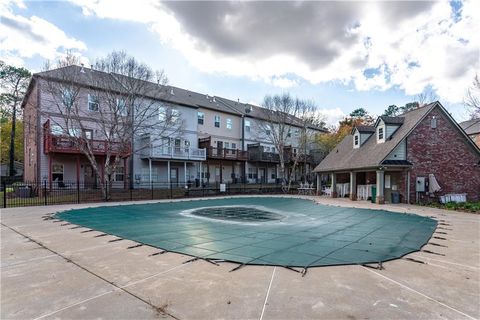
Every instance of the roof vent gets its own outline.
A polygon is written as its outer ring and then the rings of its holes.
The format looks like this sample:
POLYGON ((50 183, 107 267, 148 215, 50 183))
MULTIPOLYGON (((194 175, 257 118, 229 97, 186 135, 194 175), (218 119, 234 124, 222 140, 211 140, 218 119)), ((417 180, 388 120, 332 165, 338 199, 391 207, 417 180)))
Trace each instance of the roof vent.
POLYGON ((437 121, 436 116, 433 116, 431 120, 431 128, 434 129, 437 127, 437 121))
POLYGON ((81 73, 85 73, 84 66, 83 62, 82 64, 81 62, 81 67, 80 71, 81 73))
POLYGON ((172 87, 170 93, 171 95, 175 95, 174 90, 172 87))
POLYGON ((209 96, 210 95, 206 94, 206 98, 208 101, 209 97, 209 96))
POLYGON ((215 95, 212 100, 212 102, 216 102, 215 95))
POLYGON ((245 111, 247 114, 251 112, 252 110, 251 106, 249 105, 247 105, 245 109, 245 111))

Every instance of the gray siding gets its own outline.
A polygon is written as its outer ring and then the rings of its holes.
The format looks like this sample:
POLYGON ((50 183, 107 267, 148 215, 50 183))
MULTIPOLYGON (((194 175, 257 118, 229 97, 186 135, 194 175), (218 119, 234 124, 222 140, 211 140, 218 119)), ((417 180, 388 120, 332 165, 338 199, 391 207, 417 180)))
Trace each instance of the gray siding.
POLYGON ((406 160, 406 144, 405 140, 402 140, 399 144, 386 158, 386 160, 406 160))

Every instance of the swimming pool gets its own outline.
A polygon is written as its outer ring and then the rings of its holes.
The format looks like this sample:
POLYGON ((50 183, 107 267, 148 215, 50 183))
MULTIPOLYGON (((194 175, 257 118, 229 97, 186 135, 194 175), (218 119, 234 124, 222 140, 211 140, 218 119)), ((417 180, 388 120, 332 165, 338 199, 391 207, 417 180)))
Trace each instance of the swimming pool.
POLYGON ((285 197, 231 197, 233 198, 210 199, 99 207, 71 210, 58 213, 58 218, 72 223, 166 250, 204 259, 229 261, 241 264, 285 266, 306 268, 316 266, 375 263, 394 259, 419 250, 431 237, 437 225, 436 221, 428 217, 377 210, 341 207, 318 204, 310 200, 285 197))

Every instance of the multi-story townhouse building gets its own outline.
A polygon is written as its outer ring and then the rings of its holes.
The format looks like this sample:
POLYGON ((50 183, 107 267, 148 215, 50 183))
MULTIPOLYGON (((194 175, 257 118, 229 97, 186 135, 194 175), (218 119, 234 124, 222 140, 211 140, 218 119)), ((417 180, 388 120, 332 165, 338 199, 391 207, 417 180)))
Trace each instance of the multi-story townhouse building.
MULTIPOLYGON (((211 96, 169 86, 163 86, 152 83, 148 83, 150 92, 162 91, 162 95, 153 95, 149 97, 154 105, 160 121, 168 114, 171 118, 176 118, 181 124, 181 128, 173 128, 159 132, 153 131, 135 136, 128 151, 112 142, 107 145, 105 137, 99 129, 96 113, 102 102, 94 99, 93 91, 98 90, 107 90, 107 88, 95 88, 102 82, 96 81, 96 77, 115 77, 111 74, 76 66, 71 66, 73 72, 81 74, 78 85, 81 89, 77 98, 78 107, 85 109, 86 118, 82 130, 86 131, 83 136, 89 138, 97 161, 102 168, 108 147, 111 155, 119 155, 122 159, 113 175, 114 187, 127 186, 127 180, 132 182, 134 187, 144 187, 154 183, 163 182, 167 185, 175 185, 226 182, 272 183, 278 181, 279 152, 259 123, 267 120, 262 115, 262 108, 215 96, 211 96)), ((25 180, 54 182, 77 181, 81 186, 95 184, 98 179, 87 157, 69 141, 67 134, 79 134, 74 132, 61 132, 59 125, 62 120, 61 110, 54 106, 52 93, 45 89, 49 81, 60 81, 54 70, 34 74, 23 102, 25 125, 25 180)), ((292 127, 293 131, 287 140, 285 150, 287 169, 291 159, 288 154, 295 154, 298 143, 298 128, 292 127)), ((323 129, 313 128, 313 133, 325 132, 323 129)), ((304 162, 310 166, 311 157, 307 157, 304 162)))

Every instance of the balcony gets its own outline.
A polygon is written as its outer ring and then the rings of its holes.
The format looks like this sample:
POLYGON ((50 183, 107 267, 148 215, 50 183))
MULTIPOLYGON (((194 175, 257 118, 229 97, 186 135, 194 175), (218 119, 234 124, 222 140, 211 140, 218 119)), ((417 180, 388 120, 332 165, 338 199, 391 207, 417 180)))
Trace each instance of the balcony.
POLYGON ((238 161, 244 161, 248 160, 248 152, 246 151, 242 151, 237 149, 219 148, 209 146, 209 147, 206 148, 207 152, 207 157, 213 159, 231 160, 238 161))
MULTIPOLYGON (((53 153, 81 154, 86 147, 87 140, 80 138, 60 135, 54 135, 50 133, 46 133, 44 136, 44 154, 53 153)), ((121 143, 102 140, 88 140, 90 144, 93 155, 105 155, 108 153, 113 156, 118 155, 126 156, 130 154, 129 150, 125 150, 126 146, 121 143)))
POLYGON ((270 152, 265 152, 259 149, 250 149, 249 152, 249 161, 268 162, 275 163, 279 163, 280 159, 279 154, 274 153, 270 152))
POLYGON ((179 147, 161 146, 146 146, 141 153, 143 158, 167 159, 190 160, 202 161, 206 160, 206 150, 202 149, 187 147, 183 148, 179 147))

